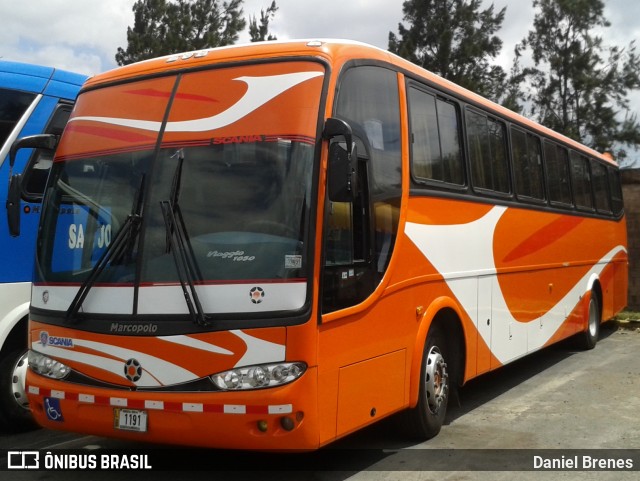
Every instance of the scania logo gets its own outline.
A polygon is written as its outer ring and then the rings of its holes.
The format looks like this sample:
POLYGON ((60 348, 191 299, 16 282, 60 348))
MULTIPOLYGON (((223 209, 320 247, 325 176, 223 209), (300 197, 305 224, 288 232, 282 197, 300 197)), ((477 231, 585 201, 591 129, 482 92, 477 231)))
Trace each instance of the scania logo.
POLYGON ((47 304, 49 300, 49 292, 50 291, 46 290, 42 293, 42 300, 44 304, 47 304))
POLYGON ((72 338, 55 336, 51 335, 46 331, 41 331, 39 336, 42 346, 52 346, 64 348, 74 348, 74 341, 72 338))
POLYGON ((125 362, 124 367, 124 372, 125 376, 129 381, 133 382, 137 382, 141 378, 142 374, 142 368, 140 362, 133 358, 131 358, 125 362))

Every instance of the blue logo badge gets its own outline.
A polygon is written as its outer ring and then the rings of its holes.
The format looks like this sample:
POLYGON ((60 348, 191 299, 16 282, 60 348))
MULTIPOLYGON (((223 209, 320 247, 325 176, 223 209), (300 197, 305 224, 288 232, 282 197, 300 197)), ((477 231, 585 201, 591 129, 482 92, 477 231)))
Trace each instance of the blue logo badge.
POLYGON ((57 398, 45 397, 44 401, 45 405, 45 410, 47 418, 52 421, 60 422, 64 421, 60 404, 60 400, 57 398))

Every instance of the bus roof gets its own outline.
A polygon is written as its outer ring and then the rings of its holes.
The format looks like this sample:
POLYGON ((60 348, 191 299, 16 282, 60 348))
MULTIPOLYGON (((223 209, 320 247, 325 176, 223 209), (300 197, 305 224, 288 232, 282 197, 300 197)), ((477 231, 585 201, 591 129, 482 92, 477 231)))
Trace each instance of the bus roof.
POLYGON ((0 60, 0 88, 9 88, 36 93, 40 93, 71 100, 75 98, 79 88, 86 80, 88 76, 72 72, 51 67, 10 61, 0 60))
POLYGON ((392 53, 371 45, 357 41, 337 39, 301 39, 296 40, 270 41, 228 46, 176 54, 138 62, 94 76, 86 82, 84 88, 89 89, 105 84, 145 76, 196 68, 216 63, 237 62, 274 58, 292 57, 322 57, 331 64, 340 66, 344 62, 354 59, 364 59, 389 63, 397 67, 404 72, 426 81, 467 102, 481 106, 502 117, 569 145, 574 148, 609 163, 617 165, 610 153, 603 154, 489 100, 414 64, 392 53))

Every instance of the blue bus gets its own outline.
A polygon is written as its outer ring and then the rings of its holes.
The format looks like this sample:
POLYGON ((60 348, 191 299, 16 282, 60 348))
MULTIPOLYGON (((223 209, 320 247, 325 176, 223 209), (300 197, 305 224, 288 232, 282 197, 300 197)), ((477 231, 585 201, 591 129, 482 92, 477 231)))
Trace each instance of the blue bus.
POLYGON ((61 135, 71 112, 77 94, 87 76, 54 68, 0 60, 0 198, 6 202, 7 209, 0 209, 5 218, 0 220, 0 431, 14 431, 24 429, 32 424, 24 388, 24 378, 26 373, 27 319, 30 299, 34 249, 42 196, 52 159, 52 153, 44 149, 22 149, 11 163, 9 154, 13 143, 18 139, 40 134, 61 135), (9 208, 13 202, 15 209, 9 208))

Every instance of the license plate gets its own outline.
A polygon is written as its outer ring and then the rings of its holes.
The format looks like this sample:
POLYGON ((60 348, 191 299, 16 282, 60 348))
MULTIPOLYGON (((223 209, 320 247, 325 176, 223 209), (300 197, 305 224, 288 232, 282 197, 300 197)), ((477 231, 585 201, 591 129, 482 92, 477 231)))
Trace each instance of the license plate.
POLYGON ((115 429, 121 430, 141 432, 147 432, 147 412, 143 410, 137 410, 117 408, 114 411, 114 425, 115 429))

